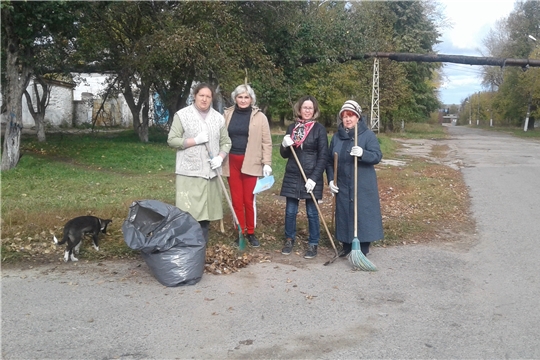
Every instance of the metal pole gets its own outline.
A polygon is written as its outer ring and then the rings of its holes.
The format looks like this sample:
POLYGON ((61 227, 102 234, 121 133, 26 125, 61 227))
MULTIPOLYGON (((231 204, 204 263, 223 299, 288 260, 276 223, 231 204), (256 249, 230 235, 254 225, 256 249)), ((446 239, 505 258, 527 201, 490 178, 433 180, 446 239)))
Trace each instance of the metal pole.
POLYGON ((372 131, 379 133, 380 123, 380 119, 379 96, 379 60, 376 56, 374 59, 373 77, 372 90, 371 116, 370 127, 372 131))
POLYGON ((471 125, 472 115, 472 103, 469 99, 468 104, 469 102, 469 125, 471 125))
POLYGON ((528 103, 528 107, 525 121, 524 126, 524 131, 526 132, 528 130, 528 126, 530 114, 531 103, 532 99, 532 95, 531 93, 529 99, 528 103))

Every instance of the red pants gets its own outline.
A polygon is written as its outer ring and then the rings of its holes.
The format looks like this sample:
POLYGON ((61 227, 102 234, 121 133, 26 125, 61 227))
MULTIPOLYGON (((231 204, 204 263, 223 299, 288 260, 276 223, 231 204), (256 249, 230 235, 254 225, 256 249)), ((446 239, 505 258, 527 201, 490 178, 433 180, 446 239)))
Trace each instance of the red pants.
POLYGON ((241 169, 244 159, 244 155, 229 154, 230 174, 228 181, 230 189, 232 202, 234 210, 240 224, 242 231, 247 230, 247 234, 254 234, 255 225, 256 223, 256 211, 254 201, 255 197, 253 193, 258 177, 241 173, 241 169))

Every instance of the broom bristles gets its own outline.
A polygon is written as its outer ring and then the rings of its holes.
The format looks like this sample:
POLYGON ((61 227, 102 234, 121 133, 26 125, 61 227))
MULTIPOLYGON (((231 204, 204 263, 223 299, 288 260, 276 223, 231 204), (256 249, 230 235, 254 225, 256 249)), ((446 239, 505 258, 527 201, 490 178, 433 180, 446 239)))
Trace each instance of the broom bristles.
POLYGON ((359 240, 356 238, 354 238, 352 244, 352 249, 348 256, 349 261, 353 267, 354 270, 377 271, 376 266, 364 255, 360 249, 359 240))
POLYGON ((239 247, 238 245, 239 251, 244 251, 246 247, 246 240, 241 231, 240 229, 239 232, 239 247))

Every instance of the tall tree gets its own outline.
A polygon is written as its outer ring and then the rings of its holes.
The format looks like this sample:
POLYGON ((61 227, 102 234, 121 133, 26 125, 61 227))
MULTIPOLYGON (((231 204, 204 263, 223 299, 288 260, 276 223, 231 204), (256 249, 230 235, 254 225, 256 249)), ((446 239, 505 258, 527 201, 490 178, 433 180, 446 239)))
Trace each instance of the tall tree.
POLYGON ((178 2, 154 25, 159 27, 152 38, 153 45, 149 51, 152 65, 150 75, 154 82, 155 88, 169 111, 171 121, 175 111, 185 106, 193 81, 203 81, 230 88, 244 78, 246 68, 262 68, 271 69, 272 65, 265 56, 259 42, 255 39, 250 38, 244 29, 244 25, 236 15, 241 4, 234 2, 178 2))
MULTIPOLYGON (((503 116, 507 124, 522 125, 529 109, 533 120, 528 123, 534 124, 534 117, 538 116, 537 109, 540 102, 540 83, 536 69, 524 69, 504 67, 500 68, 485 67, 483 73, 483 85, 496 92, 491 105, 492 111, 503 116)), ((517 1, 514 5, 514 9, 507 18, 500 20, 484 40, 483 44, 488 55, 497 57, 510 58, 528 58, 535 59, 539 58, 538 48, 540 44, 540 5, 538 1, 526 0, 528 1, 517 1), (537 39, 536 43, 529 35, 537 39)))
POLYGON ((18 1, 2 1, 0 5, 2 22, 2 51, 6 54, 1 57, 7 61, 2 63, 2 77, 6 86, 2 88, 5 101, 8 120, 5 132, 3 148, 1 170, 9 170, 16 166, 20 157, 20 146, 22 127, 22 97, 33 75, 41 76, 47 71, 56 70, 61 62, 64 55, 68 53, 77 30, 77 20, 81 6, 72 2, 58 1, 51 2, 45 1, 26 2, 18 1), (51 53, 55 55, 52 63, 51 53), (48 51, 53 47, 57 51, 48 51))
POLYGON ((109 72, 107 93, 113 95, 122 94, 130 110, 133 120, 133 128, 142 142, 148 142, 149 126, 149 96, 152 83, 147 70, 147 57, 148 49, 153 45, 150 39, 154 33, 153 16, 163 10, 164 3, 144 2, 94 2, 89 8, 81 31, 79 51, 72 61, 93 64, 95 71, 109 72))

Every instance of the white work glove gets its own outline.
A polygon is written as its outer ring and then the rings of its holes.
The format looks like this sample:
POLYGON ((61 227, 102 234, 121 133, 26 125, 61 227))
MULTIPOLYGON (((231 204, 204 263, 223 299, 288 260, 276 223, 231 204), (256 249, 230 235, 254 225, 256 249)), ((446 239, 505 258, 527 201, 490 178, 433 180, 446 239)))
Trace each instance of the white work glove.
POLYGON ((337 194, 339 192, 339 188, 335 185, 333 180, 332 179, 329 183, 329 187, 332 193, 333 194, 337 194))
POLYGON ((294 144, 294 141, 292 140, 290 135, 285 135, 282 142, 282 146, 286 148, 294 144))
POLYGON ((363 153, 363 149, 359 146, 352 146, 350 154, 351 156, 362 157, 363 153))
POLYGON ((272 174, 272 168, 268 165, 264 165, 263 168, 263 175, 264 177, 269 176, 272 174))
POLYGON ((209 139, 208 132, 204 131, 201 131, 195 138, 194 136, 194 140, 197 145, 202 144, 203 144, 209 141, 209 139))
POLYGON ((309 179, 308 179, 305 185, 305 190, 306 188, 307 193, 311 193, 315 187, 316 183, 313 180, 309 179))
POLYGON ((209 159, 211 169, 214 170, 218 168, 222 165, 223 159, 220 155, 216 156, 210 160, 209 159))

